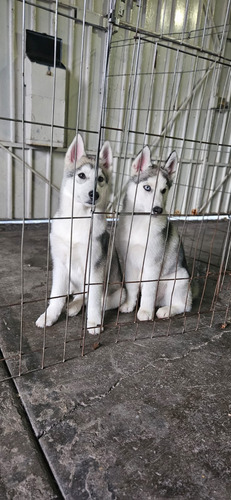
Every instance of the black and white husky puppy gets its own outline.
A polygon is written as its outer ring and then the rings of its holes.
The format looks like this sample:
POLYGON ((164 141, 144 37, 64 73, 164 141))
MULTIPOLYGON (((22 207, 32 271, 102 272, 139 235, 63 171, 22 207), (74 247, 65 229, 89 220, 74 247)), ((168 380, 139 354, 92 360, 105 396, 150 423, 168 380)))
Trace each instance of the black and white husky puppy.
MULTIPOLYGON (((68 312, 69 316, 77 315, 82 307, 86 296, 85 292, 88 292, 87 307, 87 328, 90 334, 97 334, 102 330, 101 323, 103 288, 107 258, 109 236, 106 230, 106 217, 105 212, 108 202, 110 191, 110 181, 112 169, 112 152, 109 142, 105 142, 100 152, 98 171, 96 177, 95 159, 88 157, 85 152, 82 137, 78 134, 69 147, 65 157, 65 169, 60 194, 59 208, 52 222, 52 227, 50 237, 51 251, 53 263, 52 287, 48 309, 35 321, 38 327, 50 326, 56 322, 60 315, 68 294, 74 294, 74 300, 69 303, 68 312)), ((115 308, 119 306, 121 295, 121 288, 119 284, 110 286, 106 305, 106 309, 115 308)), ((110 282, 115 283, 122 282, 118 260, 115 254, 112 259, 110 282)))
POLYGON ((137 317, 141 321, 154 319, 155 308, 157 308, 157 318, 165 318, 191 310, 192 302, 192 295, 190 287, 190 279, 185 259, 184 252, 177 230, 168 219, 165 209, 168 193, 172 183, 177 162, 177 156, 175 150, 171 154, 162 169, 152 164, 149 147, 145 146, 132 163, 131 172, 131 177, 127 185, 122 212, 119 219, 116 238, 118 251, 124 273, 127 296, 125 301, 120 308, 121 312, 130 312, 134 310, 137 301, 139 290, 142 292, 137 317))

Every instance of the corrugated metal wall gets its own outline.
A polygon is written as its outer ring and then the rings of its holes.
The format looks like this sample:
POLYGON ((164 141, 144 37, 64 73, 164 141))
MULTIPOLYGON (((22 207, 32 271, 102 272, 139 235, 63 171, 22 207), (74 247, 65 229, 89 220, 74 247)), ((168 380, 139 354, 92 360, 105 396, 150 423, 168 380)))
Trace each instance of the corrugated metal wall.
MULTIPOLYGON (((125 182, 131 160, 147 142, 151 147, 153 159, 164 160, 172 149, 176 149, 180 159, 176 185, 169 203, 170 212, 179 214, 204 213, 229 213, 231 185, 230 156, 231 134, 230 108, 231 92, 231 60, 230 0, 219 3, 214 0, 164 0, 111 1, 51 0, 2 0, 0 24, 1 31, 0 80, 2 95, 0 103, 0 157, 1 161, 0 214, 2 219, 43 219, 53 215, 58 203, 58 190, 61 184, 65 148, 74 136, 77 127, 81 132, 90 153, 97 149, 99 140, 111 140, 114 155, 115 186, 113 199, 117 201, 121 184, 125 182), (48 141, 46 146, 29 145, 25 134, 28 117, 25 96, 28 77, 25 73, 25 44, 26 28, 61 38, 63 42, 62 61, 66 68, 65 123, 65 146, 53 148, 54 131, 58 130, 54 110, 57 105, 57 72, 52 67, 53 98, 45 110, 43 119, 48 141)), ((41 72, 41 96, 44 83, 44 66, 41 72)), ((35 114, 30 119, 41 124, 35 114)))

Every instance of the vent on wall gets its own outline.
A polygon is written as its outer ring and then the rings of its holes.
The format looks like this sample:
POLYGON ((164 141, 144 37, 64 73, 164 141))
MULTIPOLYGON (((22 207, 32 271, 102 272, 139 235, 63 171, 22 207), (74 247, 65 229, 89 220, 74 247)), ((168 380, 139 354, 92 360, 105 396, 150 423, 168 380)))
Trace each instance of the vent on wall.
MULTIPOLYGON (((37 62, 37 63, 53 67, 54 65, 54 59, 55 37, 42 33, 37 32, 30 30, 26 30, 26 54, 31 62, 37 62)), ((62 53, 62 39, 56 37, 56 67, 65 69, 65 66, 61 63, 62 53)))

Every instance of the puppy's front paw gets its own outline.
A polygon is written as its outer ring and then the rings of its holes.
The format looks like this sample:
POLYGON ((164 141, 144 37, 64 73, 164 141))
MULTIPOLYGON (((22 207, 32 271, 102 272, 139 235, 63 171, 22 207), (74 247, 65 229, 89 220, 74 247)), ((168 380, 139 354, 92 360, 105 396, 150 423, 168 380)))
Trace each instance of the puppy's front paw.
POLYGON ((143 321, 152 320, 153 318, 153 312, 151 311, 146 310, 142 308, 140 308, 137 314, 137 317, 139 321, 143 321))
POLYGON ((92 335, 96 335, 103 331, 103 327, 98 325, 94 322, 88 321, 87 324, 87 328, 88 332, 92 335))
POLYGON ((119 307, 120 312, 124 313, 128 313, 133 311, 135 306, 134 304, 128 301, 125 301, 120 307, 120 309, 119 307))
POLYGON ((52 319, 54 318, 49 317, 49 314, 46 314, 44 311, 44 313, 40 315, 36 322, 36 326, 40 328, 44 328, 45 324, 47 327, 52 326, 52 324, 56 321, 52 319))
POLYGON ((168 306, 165 306, 161 307, 157 310, 156 315, 159 319, 166 319, 170 317, 171 313, 170 307, 168 306))
POLYGON ((81 309, 83 300, 73 300, 73 301, 69 303, 68 310, 68 316, 72 317, 78 314, 81 309))
POLYGON ((122 307, 122 306, 125 302, 126 298, 126 291, 123 287, 121 296, 120 301, 121 305, 120 307, 122 307))

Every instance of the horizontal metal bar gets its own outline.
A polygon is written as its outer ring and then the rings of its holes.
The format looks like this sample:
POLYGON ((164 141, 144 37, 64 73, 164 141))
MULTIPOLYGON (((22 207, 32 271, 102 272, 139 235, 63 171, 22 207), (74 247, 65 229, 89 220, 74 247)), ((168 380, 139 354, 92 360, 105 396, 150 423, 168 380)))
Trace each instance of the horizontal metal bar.
POLYGON ((161 41, 158 45, 168 48, 168 49, 177 50, 186 54, 197 57, 201 59, 211 60, 213 63, 215 59, 210 59, 210 57, 205 57, 208 56, 215 57, 218 64, 226 65, 230 67, 230 59, 220 55, 220 54, 210 50, 204 49, 199 46, 195 46, 172 37, 155 32, 151 32, 142 28, 138 28, 131 25, 127 23, 122 22, 118 23, 113 23, 116 27, 131 31, 135 33, 136 37, 141 39, 142 41, 152 43, 156 43, 156 38, 161 41), (162 42, 166 42, 167 44, 171 43, 176 46, 176 48, 167 46, 162 42), (144 36, 155 39, 155 40, 148 40, 141 37, 144 36), (186 48, 190 51, 188 52, 182 49, 186 48), (193 51, 196 52, 194 55, 193 51))
MULTIPOLYGON (((108 31, 108 27, 103 25, 107 22, 107 18, 100 15, 91 11, 87 11, 87 16, 84 24, 98 30, 106 32, 108 31), (90 21, 92 17, 99 21, 103 23, 101 25, 96 22, 90 21)), ((74 10, 74 15, 62 13, 58 10, 57 14, 61 17, 73 20, 75 23, 79 23, 83 24, 83 19, 78 19, 77 14, 80 10, 81 14, 84 10, 78 7, 79 6, 64 4, 63 2, 59 4, 59 8, 64 8, 68 10, 74 10)), ((43 6, 29 0, 25 0, 25 4, 32 6, 37 8, 54 14, 56 13, 55 9, 48 7, 43 6)), ((23 3, 24 0, 17 0, 18 2, 23 3)))
MULTIPOLYGON (((179 141, 189 142, 193 143, 197 143, 201 145, 209 145, 219 147, 219 146, 226 147, 231 147, 231 143, 225 144, 224 143, 212 142, 201 140, 197 140, 189 138, 185 138, 177 136, 169 135, 165 135, 165 139, 173 139, 179 141)), ((104 130, 122 132, 124 132, 123 128, 117 127, 112 127, 103 125, 100 127, 104 130)), ((91 134, 99 134, 98 130, 82 129, 78 128, 79 132, 91 134)), ((129 129, 131 130, 127 131, 131 134, 142 135, 143 137, 144 132, 142 131, 129 129)), ((20 120, 3 117, 0 117, 0 120, 13 121, 19 123, 23 122, 20 120)), ((162 138, 161 134, 158 134, 146 132, 146 135, 150 137, 155 137, 162 138)), ((76 129, 72 127, 58 127, 63 129, 68 130, 76 131, 76 129)), ((18 142, 17 145, 19 148, 24 146, 18 142)), ((7 142, 8 146, 12 146, 13 143, 7 142)), ((32 123, 25 120, 24 119, 24 123, 32 123)), ((38 124, 44 125, 42 122, 38 124)), ((6 144, 6 140, 2 142, 6 144)), ((53 128, 56 128, 55 124, 53 128)), ((58 147, 53 149, 59 149, 58 147)), ((38 150, 40 148, 37 146, 38 150)), ((24 147, 28 147, 26 145, 24 147)))
MULTIPOLYGON (((231 220, 231 214, 224 214, 220 215, 172 215, 167 217, 171 221, 184 221, 191 222, 198 221, 227 220, 231 220)), ((49 219, 29 219, 21 220, 23 219, 0 220, 0 226, 9 224, 10 225, 16 224, 19 225, 26 224, 30 225, 37 224, 47 224, 53 220, 53 218, 49 219)), ((113 217, 107 217, 107 221, 110 222, 115 222, 117 219, 113 217)))

